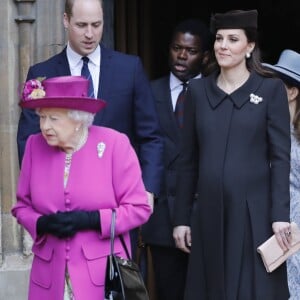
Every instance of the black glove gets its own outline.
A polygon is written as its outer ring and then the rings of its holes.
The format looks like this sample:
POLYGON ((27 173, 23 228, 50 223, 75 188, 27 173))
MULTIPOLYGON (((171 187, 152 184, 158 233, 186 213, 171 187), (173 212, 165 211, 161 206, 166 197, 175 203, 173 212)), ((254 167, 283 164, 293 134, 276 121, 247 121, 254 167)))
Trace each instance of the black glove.
POLYGON ((53 235, 58 236, 58 233, 61 227, 64 226, 63 221, 63 220, 58 213, 52 213, 54 214, 46 215, 42 216, 38 218, 37 223, 37 233, 38 235, 42 235, 48 233, 52 234, 53 235))
POLYGON ((99 211, 73 211, 71 212, 58 212, 53 214, 42 216, 38 219, 37 224, 37 231, 38 235, 49 233, 56 236, 60 238, 64 238, 73 236, 77 231, 82 230, 88 229, 101 230, 99 211))
POLYGON ((60 237, 70 237, 74 235, 77 231, 92 229, 93 230, 99 230, 100 232, 100 220, 99 211, 71 211, 69 212, 58 212, 58 213, 63 220, 64 226, 59 229, 59 233, 60 237))

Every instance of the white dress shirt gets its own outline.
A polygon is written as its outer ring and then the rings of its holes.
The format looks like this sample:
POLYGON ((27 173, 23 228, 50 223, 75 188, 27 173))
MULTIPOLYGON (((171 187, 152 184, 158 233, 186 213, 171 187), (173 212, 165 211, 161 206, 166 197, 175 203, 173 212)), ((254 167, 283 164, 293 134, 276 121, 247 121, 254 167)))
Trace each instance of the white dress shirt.
MULTIPOLYGON (((170 73, 170 87, 172 102, 173 111, 175 111, 176 102, 179 94, 182 90, 182 86, 183 82, 178 79, 173 73, 170 73)), ((201 78, 201 74, 198 75, 193 78, 201 78)))
MULTIPOLYGON (((94 52, 93 52, 87 56, 89 59, 88 67, 93 81, 94 93, 94 94, 97 99, 99 83, 100 75, 100 67, 101 55, 100 46, 98 45, 94 52)), ((83 65, 82 56, 77 53, 70 47, 69 43, 68 43, 66 51, 67 56, 69 65, 70 67, 71 75, 78 76, 82 75, 81 74, 81 70, 83 65)))

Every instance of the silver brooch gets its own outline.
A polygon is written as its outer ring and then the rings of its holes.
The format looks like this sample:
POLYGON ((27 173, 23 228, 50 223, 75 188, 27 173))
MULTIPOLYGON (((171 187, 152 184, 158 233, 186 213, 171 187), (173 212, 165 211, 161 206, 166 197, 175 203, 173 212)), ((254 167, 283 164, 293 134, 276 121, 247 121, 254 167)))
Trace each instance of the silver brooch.
POLYGON ((105 143, 101 142, 99 143, 98 143, 97 147, 98 157, 100 158, 102 157, 105 150, 105 146, 106 147, 105 143))
POLYGON ((250 102, 254 104, 258 104, 263 101, 263 98, 256 95, 252 93, 250 95, 250 102))

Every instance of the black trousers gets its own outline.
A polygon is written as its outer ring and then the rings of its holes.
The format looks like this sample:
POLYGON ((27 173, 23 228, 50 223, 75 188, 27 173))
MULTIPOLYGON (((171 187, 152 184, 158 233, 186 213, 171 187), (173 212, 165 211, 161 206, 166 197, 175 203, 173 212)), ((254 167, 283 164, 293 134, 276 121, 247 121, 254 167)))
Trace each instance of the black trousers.
POLYGON ((154 271, 157 300, 184 300, 184 292, 186 277, 187 268, 189 255, 176 248, 150 245, 152 257, 154 271))

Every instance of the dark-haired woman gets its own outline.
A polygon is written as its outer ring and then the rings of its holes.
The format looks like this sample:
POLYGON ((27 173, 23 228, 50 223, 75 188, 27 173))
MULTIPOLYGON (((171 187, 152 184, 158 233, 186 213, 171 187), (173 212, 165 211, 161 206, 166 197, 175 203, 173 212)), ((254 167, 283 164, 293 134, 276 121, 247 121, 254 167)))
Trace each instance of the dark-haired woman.
POLYGON ((286 92, 283 82, 277 78, 272 78, 269 71, 261 66, 257 37, 257 10, 243 11, 238 10, 211 16, 211 29, 215 36, 214 47, 214 67, 209 75, 200 79, 195 79, 190 83, 185 104, 184 127, 182 133, 181 167, 176 194, 174 237, 178 248, 190 253, 185 294, 185 300, 287 300, 289 296, 285 264, 271 273, 266 272, 261 258, 257 252, 257 247, 274 233, 280 246, 285 250, 289 247, 290 237, 290 204, 289 183, 290 161, 290 120, 286 92), (198 196, 194 204, 189 201, 195 192, 198 196))

